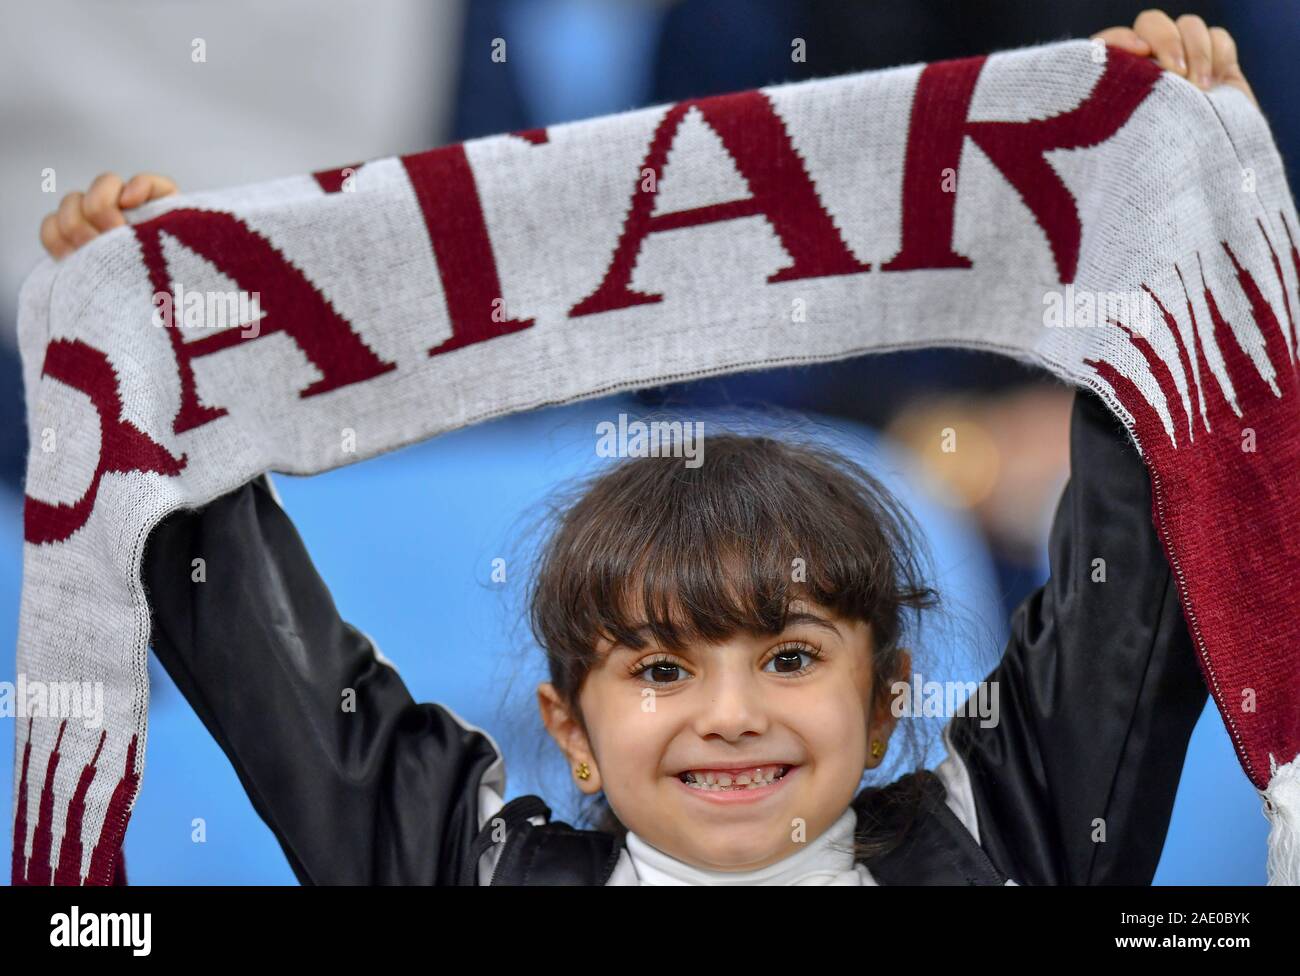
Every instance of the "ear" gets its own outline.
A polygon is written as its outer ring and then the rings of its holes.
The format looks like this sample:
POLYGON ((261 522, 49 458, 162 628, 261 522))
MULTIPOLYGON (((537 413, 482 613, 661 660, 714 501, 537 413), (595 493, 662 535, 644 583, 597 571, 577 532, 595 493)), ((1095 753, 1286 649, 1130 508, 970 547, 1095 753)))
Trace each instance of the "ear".
POLYGON ((601 788, 601 777, 588 736, 579 718, 568 707, 551 682, 544 682, 538 685, 537 693, 539 709, 543 724, 568 761, 570 775, 581 791, 589 795, 599 792, 601 788), (585 761, 590 772, 589 778, 580 780, 575 771, 585 761))
MULTIPOLYGON (((899 682, 908 683, 911 677, 911 654, 907 649, 900 649, 898 665, 894 674, 884 689, 878 690, 874 696, 876 703, 873 709, 869 738, 879 740, 887 746, 900 716, 894 714, 893 704, 897 697, 892 686, 899 682)), ((878 765, 885 759, 883 755, 878 758, 868 758, 868 768, 878 765)))

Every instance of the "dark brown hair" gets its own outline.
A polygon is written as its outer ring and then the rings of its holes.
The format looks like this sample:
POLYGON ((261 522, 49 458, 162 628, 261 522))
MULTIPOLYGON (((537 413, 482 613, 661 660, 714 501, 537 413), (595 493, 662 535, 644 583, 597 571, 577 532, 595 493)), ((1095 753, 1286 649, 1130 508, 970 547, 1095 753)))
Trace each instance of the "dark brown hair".
MULTIPOLYGON (((874 673, 876 701, 888 701, 909 624, 919 625, 920 611, 938 605, 937 593, 924 583, 924 552, 913 518, 874 476, 833 448, 813 443, 796 443, 774 436, 725 432, 705 436, 701 464, 689 468, 682 457, 639 457, 620 461, 575 485, 554 502, 550 535, 539 550, 527 597, 530 625, 548 660, 550 681, 581 723, 578 693, 597 659, 596 646, 601 637, 638 649, 647 644, 635 631, 645 625, 660 645, 678 651, 694 640, 718 641, 740 632, 779 635, 789 603, 802 597, 870 626, 874 644, 874 673)), ((598 829, 621 836, 626 830, 601 794, 591 798, 581 817, 598 829)), ((913 769, 925 755, 911 721, 897 727, 909 744, 913 769)), ((901 832, 856 847, 859 858, 889 849, 901 832)), ((918 794, 900 799, 905 805, 921 803, 918 794)))

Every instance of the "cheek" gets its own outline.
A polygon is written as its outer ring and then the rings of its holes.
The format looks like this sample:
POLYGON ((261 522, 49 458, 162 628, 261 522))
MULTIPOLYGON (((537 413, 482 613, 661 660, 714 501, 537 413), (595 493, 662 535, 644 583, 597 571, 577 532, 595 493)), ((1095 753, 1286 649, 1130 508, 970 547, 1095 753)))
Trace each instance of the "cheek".
POLYGON ((670 735, 669 724, 655 706, 663 704, 650 697, 640 695, 635 688, 611 688, 599 681, 591 682, 581 698, 588 729, 591 747, 599 763, 606 792, 618 791, 644 781, 647 775, 656 775, 670 735))
POLYGON ((854 682, 837 682, 816 690, 796 703, 790 718, 792 725, 809 744, 817 748, 823 757, 830 751, 855 752, 852 748, 845 748, 865 740, 868 723, 867 700, 854 682))
POLYGON ((841 775, 856 782, 865 767, 868 755, 870 678, 856 673, 843 672, 831 680, 808 685, 798 695, 792 695, 784 705, 779 719, 800 739, 817 765, 824 772, 837 777, 841 775))

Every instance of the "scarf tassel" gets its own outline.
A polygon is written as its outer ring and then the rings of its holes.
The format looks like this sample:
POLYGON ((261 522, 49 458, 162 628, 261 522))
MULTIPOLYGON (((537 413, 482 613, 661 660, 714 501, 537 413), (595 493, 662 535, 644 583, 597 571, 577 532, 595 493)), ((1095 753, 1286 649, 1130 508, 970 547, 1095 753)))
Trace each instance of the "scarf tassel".
POLYGON ((1300 756, 1278 767, 1275 757, 1270 753, 1270 781, 1266 789, 1258 791, 1264 802, 1264 812, 1271 825, 1268 841, 1267 873, 1269 885, 1300 885, 1300 756))

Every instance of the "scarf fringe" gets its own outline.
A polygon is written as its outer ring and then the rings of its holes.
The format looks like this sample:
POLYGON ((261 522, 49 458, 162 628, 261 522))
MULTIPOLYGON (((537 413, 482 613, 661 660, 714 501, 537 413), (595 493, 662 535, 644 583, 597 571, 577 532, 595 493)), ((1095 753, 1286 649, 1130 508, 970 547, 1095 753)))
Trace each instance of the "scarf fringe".
POLYGON ((1259 791, 1264 801, 1264 812, 1271 824, 1268 840, 1267 872, 1269 885, 1300 885, 1300 756, 1278 767, 1275 757, 1269 753, 1271 777, 1267 789, 1259 791))

